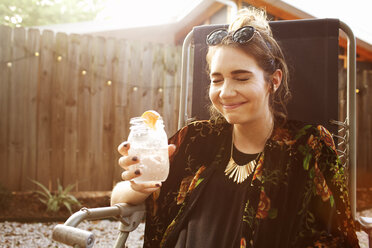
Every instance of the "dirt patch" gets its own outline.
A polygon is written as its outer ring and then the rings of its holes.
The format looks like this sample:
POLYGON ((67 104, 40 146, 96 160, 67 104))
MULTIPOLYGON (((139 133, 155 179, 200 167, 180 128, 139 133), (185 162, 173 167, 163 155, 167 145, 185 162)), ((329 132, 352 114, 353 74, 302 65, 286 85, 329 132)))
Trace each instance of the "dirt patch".
MULTIPOLYGON (((38 194, 33 192, 12 192, 9 196, 9 201, 4 208, 0 212, 0 221, 36 222, 63 221, 67 219, 71 214, 67 209, 68 208, 63 207, 57 212, 47 212, 45 204, 40 202, 38 194)), ((105 191, 103 192, 82 192, 70 193, 78 199, 82 206, 72 206, 73 213, 77 211, 82 207, 92 208, 101 207, 105 207, 110 205, 110 192, 105 191)))
MULTIPOLYGON (((57 213, 50 212, 46 212, 46 207, 39 199, 37 194, 33 192, 12 192, 8 203, 5 209, 0 209, 0 221, 36 222, 65 221, 71 214, 64 206, 57 213)), ((80 207, 76 206, 72 207, 73 213, 81 209, 81 207, 85 207, 90 208, 105 207, 110 205, 110 192, 108 191, 98 192, 75 192, 71 194, 77 198, 81 204, 80 207)), ((372 188, 358 188, 357 193, 357 211, 361 211, 372 208, 372 188)))

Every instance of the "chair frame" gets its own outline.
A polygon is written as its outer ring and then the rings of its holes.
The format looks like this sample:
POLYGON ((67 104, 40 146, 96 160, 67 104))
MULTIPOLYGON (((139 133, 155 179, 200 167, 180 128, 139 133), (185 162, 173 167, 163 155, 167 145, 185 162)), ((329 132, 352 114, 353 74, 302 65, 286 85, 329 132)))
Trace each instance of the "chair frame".
POLYGON ((130 232, 136 229, 143 219, 145 214, 145 205, 143 204, 133 206, 128 204, 122 203, 110 207, 92 208, 91 209, 83 208, 69 217, 64 224, 59 224, 54 227, 52 237, 54 240, 76 248, 81 248, 85 247, 90 248, 94 245, 95 238, 94 233, 77 228, 80 223, 85 220, 92 220, 116 217, 120 221, 119 230, 119 234, 114 245, 114 248, 125 248, 125 243, 130 232))
MULTIPOLYGON (((352 217, 368 235, 369 242, 369 246, 372 246, 372 218, 360 216, 358 219, 356 213, 356 157, 357 150, 356 143, 356 40, 353 32, 347 24, 339 20, 339 29, 345 33, 347 37, 347 90, 346 117, 344 121, 340 121, 330 120, 331 123, 338 125, 338 134, 345 133, 341 136, 333 134, 339 141, 338 146, 345 142, 345 151, 338 150, 340 154, 345 157, 343 166, 349 169, 349 189, 352 217)), ((185 125, 188 121, 193 119, 188 114, 188 104, 187 102, 189 89, 188 89, 190 77, 191 59, 193 51, 193 30, 186 37, 184 41, 182 50, 181 81, 181 90, 180 105, 178 124, 178 129, 185 125)))

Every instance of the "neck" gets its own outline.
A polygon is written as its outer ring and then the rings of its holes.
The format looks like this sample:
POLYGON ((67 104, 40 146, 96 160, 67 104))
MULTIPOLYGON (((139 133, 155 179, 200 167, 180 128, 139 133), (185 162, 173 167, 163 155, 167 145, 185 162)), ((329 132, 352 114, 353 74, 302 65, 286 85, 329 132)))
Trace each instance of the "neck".
POLYGON ((234 144, 236 148, 240 151, 244 153, 252 154, 262 152, 267 140, 270 136, 272 132, 274 123, 273 116, 270 115, 252 122, 244 124, 234 124, 233 130, 234 140, 234 144))

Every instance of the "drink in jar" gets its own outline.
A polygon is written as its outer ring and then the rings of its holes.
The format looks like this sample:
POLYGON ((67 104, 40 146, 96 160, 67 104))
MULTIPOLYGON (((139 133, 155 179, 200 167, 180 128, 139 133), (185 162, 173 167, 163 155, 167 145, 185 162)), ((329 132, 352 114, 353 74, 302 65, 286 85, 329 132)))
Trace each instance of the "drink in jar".
POLYGON ((168 176, 169 172, 168 140, 164 128, 163 120, 157 112, 153 111, 147 111, 140 117, 135 117, 130 120, 130 132, 128 137, 128 141, 130 144, 130 148, 128 152, 128 156, 137 156, 140 160, 138 164, 132 165, 137 169, 138 167, 141 171, 141 175, 132 180, 136 182, 161 181, 165 181, 168 176))

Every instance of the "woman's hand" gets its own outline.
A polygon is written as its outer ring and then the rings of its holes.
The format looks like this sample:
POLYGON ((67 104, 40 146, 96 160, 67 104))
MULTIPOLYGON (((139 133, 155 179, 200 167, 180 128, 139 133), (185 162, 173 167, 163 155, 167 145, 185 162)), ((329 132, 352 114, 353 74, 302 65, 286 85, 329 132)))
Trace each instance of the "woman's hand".
MULTIPOLYGON (((136 169, 133 165, 139 162, 139 158, 127 155, 130 148, 130 144, 128 142, 124 142, 118 146, 118 151, 122 156, 119 160, 119 165, 126 170, 122 174, 122 178, 124 181, 117 183, 112 192, 111 197, 111 205, 119 203, 126 203, 130 204, 135 205, 141 204, 150 194, 157 190, 161 187, 161 182, 152 182, 136 183, 131 179, 133 179, 141 175, 141 169, 136 169)), ((173 154, 175 150, 175 145, 169 145, 168 148, 169 155, 173 154)))
MULTIPOLYGON (((161 187, 161 182, 150 182, 136 183, 131 179, 133 179, 141 175, 142 171, 134 166, 132 165, 139 163, 139 158, 135 156, 129 156, 128 151, 130 148, 130 144, 127 142, 122 142, 118 147, 118 152, 123 156, 119 158, 119 165, 125 170, 122 174, 122 179, 130 182, 131 187, 133 190, 143 194, 150 194, 155 191, 161 187)), ((168 146, 169 157, 173 154, 175 150, 175 145, 172 144, 168 146)))

